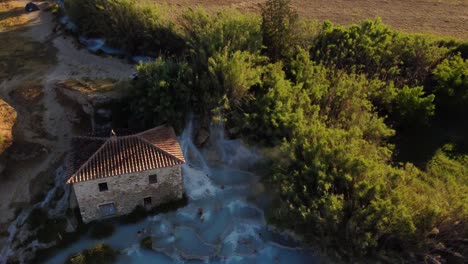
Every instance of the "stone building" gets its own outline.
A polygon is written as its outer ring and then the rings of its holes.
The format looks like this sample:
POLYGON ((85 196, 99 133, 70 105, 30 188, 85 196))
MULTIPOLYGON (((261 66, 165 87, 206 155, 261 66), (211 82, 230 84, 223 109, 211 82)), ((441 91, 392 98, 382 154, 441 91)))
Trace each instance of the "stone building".
POLYGON ((93 220, 127 214, 133 210, 139 205, 150 208, 160 204, 182 198, 184 192, 181 171, 181 166, 185 161, 184 157, 174 131, 171 127, 161 126, 138 134, 126 136, 118 136, 114 134, 107 138, 95 137, 78 137, 73 139, 69 165, 73 172, 67 182, 73 186, 73 192, 79 207, 83 221, 87 223, 93 220))

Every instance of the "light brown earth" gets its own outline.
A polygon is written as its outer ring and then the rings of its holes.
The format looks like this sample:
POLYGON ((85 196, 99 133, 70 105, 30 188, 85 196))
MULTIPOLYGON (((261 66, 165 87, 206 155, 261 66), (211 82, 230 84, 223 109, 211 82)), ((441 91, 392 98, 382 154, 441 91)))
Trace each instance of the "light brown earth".
MULTIPOLYGON (((71 38, 58 33, 53 33, 54 23, 51 13, 42 11, 25 14, 21 12, 28 1, 0 1, 0 98, 17 110, 17 122, 13 130, 14 143, 2 156, 7 162, 5 170, 0 175, 0 234, 6 235, 5 230, 17 211, 35 201, 49 189, 48 184, 54 180, 56 168, 63 164, 63 159, 69 148, 70 138, 78 132, 73 123, 75 116, 74 110, 59 102, 56 91, 56 83, 71 79, 111 79, 116 80, 127 79, 134 67, 119 59, 94 55, 83 49, 79 49, 71 38)), ((0 236, 0 249, 3 242, 0 236)), ((43 6, 43 2, 35 2, 43 6)))
POLYGON ((28 23, 31 17, 24 13, 24 4, 19 1, 10 1, 0 0, 0 31, 6 30, 10 30, 24 25, 28 23))
MULTIPOLYGON (((463 39, 468 39, 468 0, 292 0, 293 5, 297 10, 301 17, 308 19, 327 20, 340 24, 346 24, 355 23, 368 18, 374 18, 378 16, 382 18, 383 22, 397 29, 408 32, 425 33, 430 33, 440 35, 457 37, 463 39)), ((218 10, 222 8, 231 7, 239 9, 243 11, 260 12, 259 4, 264 3, 264 0, 154 0, 157 2, 164 2, 179 8, 188 7, 195 7, 200 4, 210 10, 218 10)))
MULTIPOLYGON (((12 135, 12 131, 13 127, 16 122, 17 113, 14 108, 1 99, 0 100, 0 155, 9 147, 11 146, 13 140, 12 135)), ((0 163, 0 174, 3 169, 1 162, 0 163)))

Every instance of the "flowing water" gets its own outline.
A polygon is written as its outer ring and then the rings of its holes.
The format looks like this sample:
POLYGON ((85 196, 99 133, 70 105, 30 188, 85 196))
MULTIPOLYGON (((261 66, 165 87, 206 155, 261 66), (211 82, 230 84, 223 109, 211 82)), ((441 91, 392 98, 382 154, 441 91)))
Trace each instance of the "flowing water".
POLYGON ((216 165, 210 164, 192 142, 192 123, 190 122, 180 139, 181 145, 187 161, 182 170, 186 192, 190 202, 186 206, 175 211, 150 217, 136 224, 118 225, 115 232, 111 237, 101 240, 97 240, 85 237, 59 252, 45 263, 55 264, 62 263, 69 256, 102 241, 123 252, 119 257, 117 263, 306 263, 319 263, 319 259, 312 250, 302 248, 300 243, 290 236, 275 231, 267 226, 260 196, 256 191, 259 179, 256 175, 239 169, 238 163, 253 162, 260 157, 242 146, 240 142, 223 139, 222 131, 213 131, 213 136, 220 161, 216 165), (144 229, 152 237, 154 250, 141 249, 139 245, 141 237, 137 236, 137 232, 144 229), (199 207, 203 209, 202 218, 198 214, 199 207))
MULTIPOLYGON (((63 216, 68 206, 70 187, 66 185, 66 177, 68 176, 63 165, 55 171, 55 183, 53 188, 48 192, 43 200, 32 207, 24 210, 20 213, 12 224, 8 228, 9 235, 6 244, 0 252, 0 264, 7 263, 8 258, 12 256, 15 253, 13 247, 14 243, 22 229, 25 227, 25 223, 33 209, 38 208, 42 208, 46 210, 51 217, 59 216, 63 216), (54 196, 61 190, 64 192, 58 200, 54 200, 54 196)), ((39 249, 48 247, 48 245, 42 244, 35 240, 33 240, 24 250, 28 249, 32 251, 39 249)), ((18 253, 20 263, 24 262, 23 255, 18 253)))

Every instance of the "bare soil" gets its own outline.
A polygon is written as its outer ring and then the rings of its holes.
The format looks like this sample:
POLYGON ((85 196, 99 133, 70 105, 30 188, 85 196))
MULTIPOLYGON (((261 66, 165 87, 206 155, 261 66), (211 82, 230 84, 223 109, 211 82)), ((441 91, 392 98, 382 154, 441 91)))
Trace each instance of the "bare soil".
POLYGON ((24 11, 24 6, 22 2, 16 1, 10 1, 0 0, 0 31, 13 29, 17 27, 20 27, 28 23, 30 18, 24 11))
MULTIPOLYGON (((378 16, 382 18, 383 22, 396 29, 408 32, 419 33, 429 33, 439 35, 456 37, 462 39, 468 39, 468 0, 291 0, 294 6, 302 18, 321 21, 328 20, 340 24, 347 24, 356 23, 364 19, 373 18, 378 16)), ((185 7, 195 7, 199 5, 203 6, 209 10, 215 11, 223 8, 230 7, 249 12, 254 12, 258 13, 260 10, 259 4, 264 3, 264 0, 154 0, 157 2, 164 2, 181 9, 185 7)))
MULTIPOLYGON (((13 107, 12 107, 0 98, 0 155, 9 147, 11 146, 13 140, 12 137, 12 130, 14 125, 16 121, 17 114, 13 107)), ((2 165, 0 163, 0 174, 2 170, 2 165)))

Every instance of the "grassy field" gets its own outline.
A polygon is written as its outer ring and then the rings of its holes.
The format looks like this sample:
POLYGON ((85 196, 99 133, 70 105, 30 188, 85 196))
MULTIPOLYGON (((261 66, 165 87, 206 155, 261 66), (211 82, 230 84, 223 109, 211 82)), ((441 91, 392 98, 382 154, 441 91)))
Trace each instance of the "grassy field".
MULTIPOLYGON (((397 29, 409 32, 426 33, 430 33, 447 36, 451 36, 463 39, 468 39, 468 0, 292 0, 293 4, 296 8, 302 17, 307 19, 330 20, 335 23, 342 24, 347 24, 354 23, 367 18, 382 17, 383 22, 397 29)), ((200 5, 210 10, 218 10, 221 8, 231 7, 239 9, 243 11, 258 12, 260 10, 259 5, 265 1, 263 0, 156 0, 156 2, 164 2, 177 7, 193 7, 200 5)))

